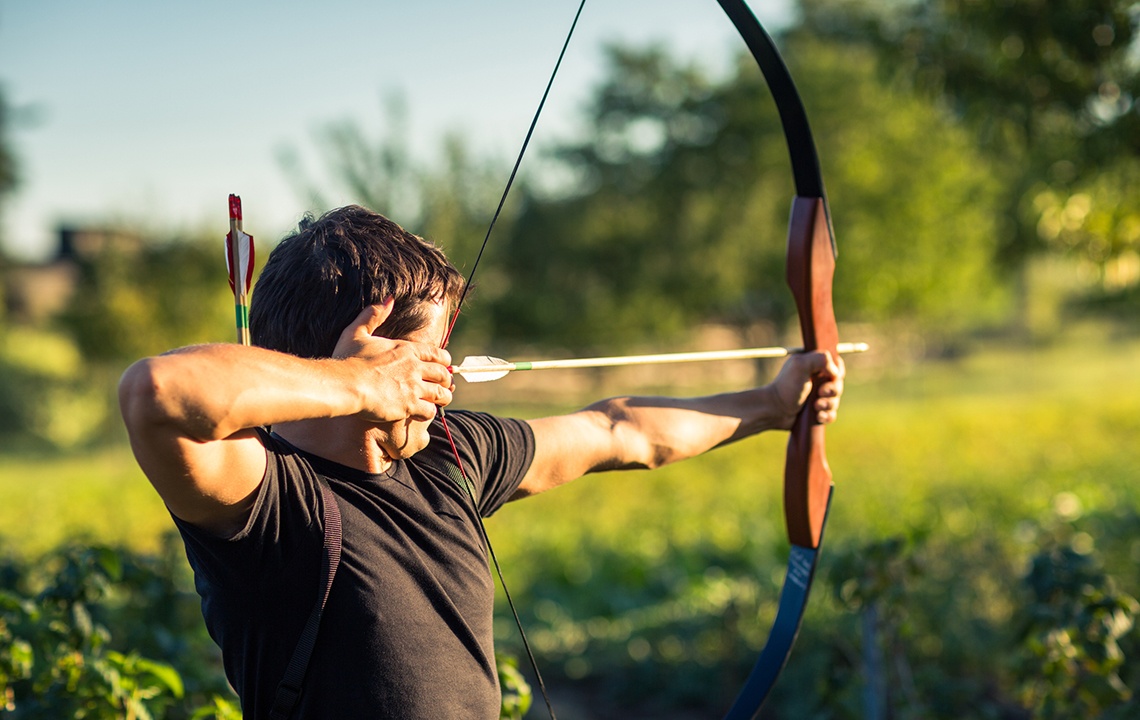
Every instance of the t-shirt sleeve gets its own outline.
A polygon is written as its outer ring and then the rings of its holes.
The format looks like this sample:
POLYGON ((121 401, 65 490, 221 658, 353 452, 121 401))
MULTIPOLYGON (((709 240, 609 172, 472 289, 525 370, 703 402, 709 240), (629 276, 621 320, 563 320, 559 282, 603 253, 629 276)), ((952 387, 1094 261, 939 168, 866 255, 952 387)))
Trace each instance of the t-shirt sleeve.
MULTIPOLYGON (((523 420, 497 417, 489 414, 469 411, 452 411, 445 415, 468 480, 473 484, 480 515, 487 518, 505 504, 521 483, 534 458, 534 435, 529 424, 523 420)), ((432 424, 433 443, 439 443, 436 452, 451 456, 451 448, 439 421, 432 424)))
POLYGON ((207 574, 211 581, 224 585, 240 580, 247 583, 251 577, 273 584, 285 569, 319 550, 323 535, 323 499, 315 473, 292 449, 263 432, 261 436, 267 452, 267 466, 246 525, 231 537, 219 537, 175 517, 175 522, 185 542, 188 556, 196 571, 207 574))

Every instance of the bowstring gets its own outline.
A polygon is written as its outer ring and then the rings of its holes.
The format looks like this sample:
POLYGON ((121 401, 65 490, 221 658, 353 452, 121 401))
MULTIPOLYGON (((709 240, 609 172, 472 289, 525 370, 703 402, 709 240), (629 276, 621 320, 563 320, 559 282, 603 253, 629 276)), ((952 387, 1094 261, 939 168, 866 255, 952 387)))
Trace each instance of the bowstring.
MULTIPOLYGON (((584 7, 586 0, 581 0, 554 67, 533 117, 511 172, 471 269, 466 279, 453 315, 439 346, 445 350, 449 341, 496 223, 500 216, 534 132, 584 7)), ((530 664, 533 670, 551 720, 557 719, 536 659, 529 643, 516 607, 506 583, 502 570, 492 546, 470 481, 468 477, 447 421, 444 409, 440 406, 439 413, 441 422, 458 470, 474 508, 481 536, 486 545, 518 630, 530 664)))

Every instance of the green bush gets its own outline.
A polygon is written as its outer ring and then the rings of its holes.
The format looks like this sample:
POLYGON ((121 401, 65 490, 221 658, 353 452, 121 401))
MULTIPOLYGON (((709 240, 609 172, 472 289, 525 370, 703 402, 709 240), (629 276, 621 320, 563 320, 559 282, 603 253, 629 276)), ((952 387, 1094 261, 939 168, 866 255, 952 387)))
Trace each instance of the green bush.
POLYGON ((173 561, 174 541, 170 541, 163 555, 150 558, 117 548, 70 543, 33 562, 3 561, 0 597, 0 706, 12 718, 122 719, 235 717, 219 667, 204 664, 179 670, 174 665, 204 650, 203 632, 187 621, 195 604, 180 587, 185 579, 173 561))

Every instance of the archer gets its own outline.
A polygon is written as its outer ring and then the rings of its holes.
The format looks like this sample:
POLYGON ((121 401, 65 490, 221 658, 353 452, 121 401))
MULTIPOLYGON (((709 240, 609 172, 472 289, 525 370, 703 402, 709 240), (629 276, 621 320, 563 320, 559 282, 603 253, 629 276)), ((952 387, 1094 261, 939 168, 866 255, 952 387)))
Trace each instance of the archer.
POLYGON ((207 627, 222 651, 227 677, 239 695, 245 718, 268 717, 314 604, 319 602, 329 497, 344 525, 341 554, 297 702, 285 715, 295 718, 498 718, 500 703, 492 640, 493 584, 479 522, 507 502, 543 492, 587 474, 606 470, 660 467, 763 431, 790 428, 816 377, 824 378, 813 412, 820 423, 834 422, 843 388, 843 362, 822 351, 791 356, 771 384, 738 392, 687 399, 628 397, 606 399, 571 414, 522 421, 463 410, 448 413, 454 455, 436 409, 452 402, 451 357, 437 346, 462 291, 463 279, 439 249, 372 211, 349 206, 304 222, 272 252, 253 292, 250 322, 253 347, 227 344, 192 346, 138 361, 125 372, 120 385, 120 405, 137 461, 167 506, 186 546, 207 627))

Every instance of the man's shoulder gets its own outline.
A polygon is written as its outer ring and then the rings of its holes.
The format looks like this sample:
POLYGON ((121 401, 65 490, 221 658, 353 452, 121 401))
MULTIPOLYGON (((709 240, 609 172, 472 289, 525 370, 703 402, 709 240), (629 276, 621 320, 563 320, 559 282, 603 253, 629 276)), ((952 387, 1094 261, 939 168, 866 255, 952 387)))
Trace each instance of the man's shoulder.
MULTIPOLYGON (((480 411, 463 409, 448 411, 439 415, 428 430, 431 434, 442 439, 442 443, 432 443, 429 447, 441 445, 450 453, 450 441, 469 443, 475 449, 492 449, 498 445, 512 451, 521 450, 533 444, 533 431, 527 421, 480 411)), ((435 447, 436 452, 440 451, 440 447, 435 447)))

